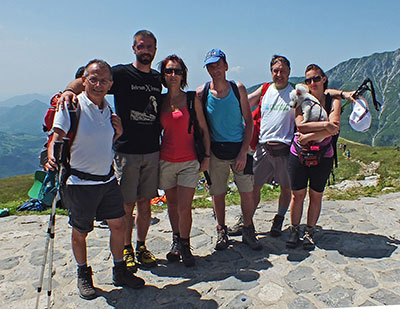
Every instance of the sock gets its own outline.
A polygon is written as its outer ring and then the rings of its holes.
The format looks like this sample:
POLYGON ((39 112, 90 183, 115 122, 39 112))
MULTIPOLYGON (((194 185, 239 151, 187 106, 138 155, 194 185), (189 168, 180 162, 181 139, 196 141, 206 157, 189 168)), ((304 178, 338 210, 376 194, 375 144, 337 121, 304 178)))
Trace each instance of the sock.
POLYGON ((185 244, 183 245, 189 244, 189 238, 180 238, 180 239, 181 244, 185 244))
POLYGON ((145 245, 145 241, 137 241, 136 244, 136 250, 137 252, 140 246, 144 246, 145 245))
POLYGON ((87 262, 86 262, 82 264, 77 263, 77 270, 79 274, 79 271, 87 268, 87 262))
POLYGON ((131 249, 133 252, 133 249, 132 244, 127 244, 129 245, 124 245, 124 249, 131 249))
POLYGON ((122 258, 120 259, 116 259, 112 262, 114 262, 114 266, 117 268, 122 267, 124 264, 125 263, 122 258))
POLYGON ((276 213, 280 216, 284 217, 288 209, 288 207, 280 205, 278 207, 278 213, 276 213))

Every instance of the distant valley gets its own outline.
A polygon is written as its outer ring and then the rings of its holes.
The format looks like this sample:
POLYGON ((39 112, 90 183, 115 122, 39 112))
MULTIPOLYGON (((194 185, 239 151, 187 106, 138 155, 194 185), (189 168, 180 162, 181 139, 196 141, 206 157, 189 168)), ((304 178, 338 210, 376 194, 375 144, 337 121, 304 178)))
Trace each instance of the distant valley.
MULTIPOLYGON (((341 136, 347 139, 374 146, 400 146, 400 49, 391 52, 377 53, 372 55, 343 62, 326 72, 329 79, 329 87, 346 90, 355 90, 367 76, 373 81, 378 101, 384 106, 379 113, 374 110, 369 93, 365 94, 373 117, 372 125, 369 131, 365 133, 358 133, 350 128, 348 120, 351 110, 350 106, 346 107, 341 117, 341 136)), ((17 175, 33 173, 38 167, 37 157, 46 139, 46 135, 42 131, 43 117, 49 105, 49 96, 36 94, 16 96, 0 103, 0 178, 17 175)), ((303 81, 305 77, 292 77, 291 82, 297 83, 303 81)), ((247 89, 250 93, 260 85, 255 85, 247 89)))

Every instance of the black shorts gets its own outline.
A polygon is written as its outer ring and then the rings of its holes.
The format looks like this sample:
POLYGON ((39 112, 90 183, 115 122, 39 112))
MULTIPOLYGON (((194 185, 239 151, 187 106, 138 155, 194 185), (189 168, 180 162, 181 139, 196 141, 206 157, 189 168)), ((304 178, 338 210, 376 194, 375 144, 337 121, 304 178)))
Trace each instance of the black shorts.
POLYGON ((123 199, 121 191, 116 179, 104 184, 92 185, 67 185, 64 195, 64 199, 65 205, 69 212, 69 223, 73 228, 82 233, 86 233, 93 230, 93 224, 94 220, 101 221, 107 219, 113 219, 122 217, 125 213, 123 206, 123 199))
POLYGON ((319 164, 315 166, 308 167, 304 165, 300 164, 300 161, 298 157, 290 153, 288 163, 288 169, 291 181, 291 188, 293 191, 300 190, 307 188, 308 182, 309 181, 310 188, 317 192, 323 192, 333 166, 333 158, 321 158, 319 164))

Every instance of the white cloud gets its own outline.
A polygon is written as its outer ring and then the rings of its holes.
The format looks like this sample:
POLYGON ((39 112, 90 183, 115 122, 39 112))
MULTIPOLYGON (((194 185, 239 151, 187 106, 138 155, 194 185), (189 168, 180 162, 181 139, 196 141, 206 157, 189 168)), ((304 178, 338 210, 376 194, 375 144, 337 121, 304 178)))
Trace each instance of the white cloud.
POLYGON ((243 67, 239 66, 233 66, 235 67, 230 67, 229 70, 230 71, 233 73, 239 73, 243 71, 243 67))

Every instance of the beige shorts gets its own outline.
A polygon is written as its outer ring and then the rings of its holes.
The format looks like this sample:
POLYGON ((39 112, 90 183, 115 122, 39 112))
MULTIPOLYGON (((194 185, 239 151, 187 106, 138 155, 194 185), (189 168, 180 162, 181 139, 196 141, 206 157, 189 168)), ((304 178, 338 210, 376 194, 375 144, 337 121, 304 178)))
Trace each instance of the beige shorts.
POLYGON ((117 152, 115 156, 115 164, 116 172, 121 188, 122 194, 124 199, 124 203, 133 203, 139 198, 143 198, 150 199, 157 196, 159 165, 159 152, 157 152, 146 154, 126 154, 117 152))
POLYGON ((212 196, 221 194, 227 191, 227 183, 231 169, 233 173, 233 178, 239 192, 253 192, 253 175, 249 174, 244 174, 243 170, 239 172, 234 170, 235 159, 231 160, 221 160, 216 157, 211 153, 209 172, 212 184, 210 188, 209 192, 212 196))
POLYGON ((282 187, 290 188, 291 186, 290 179, 288 171, 288 155, 273 156, 267 149, 264 144, 258 144, 255 152, 253 158, 253 162, 254 182, 255 186, 260 187, 267 183, 271 184, 273 179, 277 183, 282 187))
POLYGON ((166 190, 178 186, 180 186, 192 188, 196 188, 198 183, 199 177, 199 173, 200 164, 197 160, 182 162, 171 162, 160 160, 160 166, 159 185, 160 189, 166 190))

